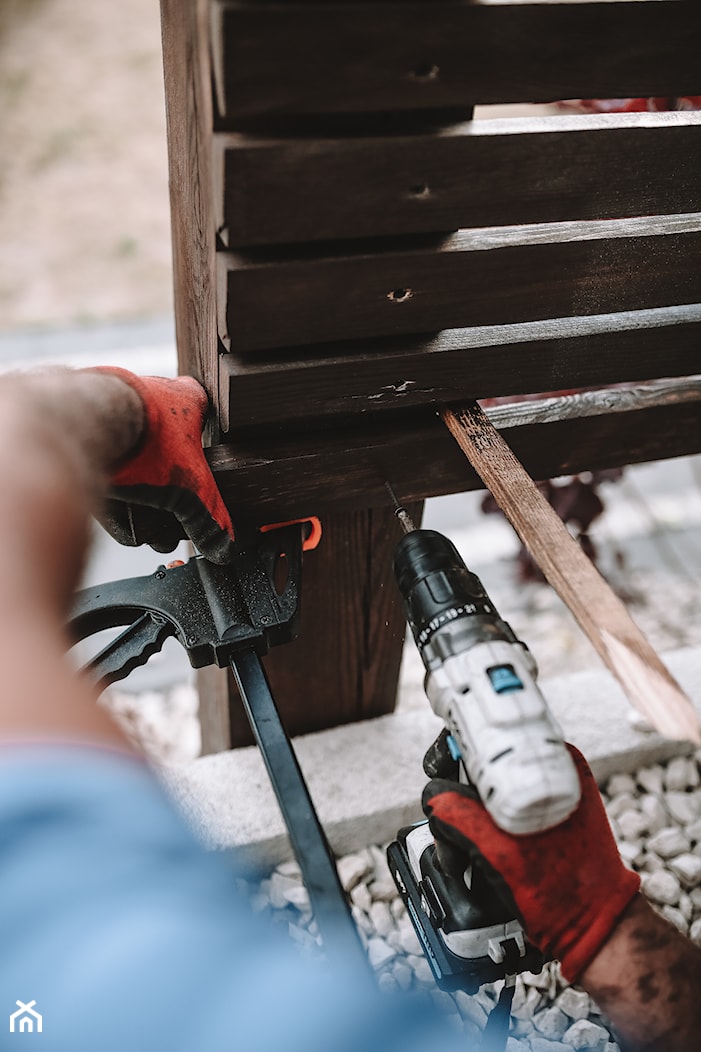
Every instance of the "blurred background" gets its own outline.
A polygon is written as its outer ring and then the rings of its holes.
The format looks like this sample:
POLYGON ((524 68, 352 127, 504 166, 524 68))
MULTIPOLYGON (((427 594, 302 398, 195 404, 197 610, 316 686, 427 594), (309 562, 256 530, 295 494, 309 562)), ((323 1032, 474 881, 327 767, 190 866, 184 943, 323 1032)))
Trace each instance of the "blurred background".
POLYGON ((121 0, 117 5, 93 0, 0 0, 0 140, 3 149, 0 170, 0 331, 22 327, 40 327, 170 315, 172 302, 167 163, 158 0, 121 0))

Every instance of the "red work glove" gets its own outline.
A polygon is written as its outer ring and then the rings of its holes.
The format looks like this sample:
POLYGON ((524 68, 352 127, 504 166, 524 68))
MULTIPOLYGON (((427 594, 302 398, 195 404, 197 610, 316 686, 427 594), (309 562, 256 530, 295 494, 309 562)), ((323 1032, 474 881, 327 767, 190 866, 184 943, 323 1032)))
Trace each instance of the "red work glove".
POLYGON ((100 367, 96 371, 112 375, 125 382, 137 392, 144 406, 145 422, 143 433, 137 448, 118 466, 111 478, 111 489, 102 520, 105 527, 120 543, 131 546, 147 543, 158 552, 169 552, 183 539, 190 538, 202 554, 215 563, 226 563, 231 556, 234 535, 232 523, 204 455, 201 433, 208 409, 208 397, 194 377, 167 378, 141 377, 120 368, 100 367))
POLYGON ((640 877, 623 866, 594 778, 582 754, 569 745, 582 783, 582 800, 573 815, 558 826, 542 833, 513 837, 495 826, 473 788, 444 779, 434 779, 424 790, 424 806, 434 836, 458 849, 482 873, 507 905, 518 915, 529 937, 546 956, 560 959, 563 976, 573 982, 599 951, 640 886, 640 877))

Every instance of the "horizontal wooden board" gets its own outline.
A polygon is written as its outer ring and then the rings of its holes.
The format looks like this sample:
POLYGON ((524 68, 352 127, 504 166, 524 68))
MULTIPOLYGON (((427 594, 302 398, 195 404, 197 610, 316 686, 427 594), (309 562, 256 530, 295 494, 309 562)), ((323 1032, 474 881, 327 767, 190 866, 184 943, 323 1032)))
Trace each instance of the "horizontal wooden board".
POLYGON ((701 181, 696 160, 701 154, 701 112, 675 112, 478 120, 430 133, 373 137, 267 139, 260 136, 225 133, 214 136, 215 194, 220 236, 229 248, 348 238, 400 235, 493 225, 610 218, 701 211, 701 181))
POLYGON ((527 322, 548 318, 599 314, 701 301, 701 215, 469 230, 439 239, 425 238, 372 251, 372 246, 344 255, 266 255, 218 253, 218 295, 220 336, 238 351, 441 331, 448 328, 527 322))
MULTIPOLYGON (((406 415, 390 424, 364 421, 353 427, 297 437, 289 433, 209 448, 207 455, 218 484, 235 520, 259 523, 284 520, 291 517, 386 505, 385 479, 390 481, 400 501, 481 488, 481 483, 435 412, 421 411, 406 415)), ((701 452, 701 399, 698 385, 696 398, 624 412, 560 419, 556 412, 554 422, 506 426, 506 406, 501 410, 500 431, 528 471, 535 479, 701 452)), ((521 419, 541 419, 532 405, 524 404, 521 419)))
POLYGON ((311 115, 467 110, 475 103, 545 102, 576 97, 678 96, 701 93, 698 47, 701 12, 695 0, 644 0, 640 2, 556 3, 383 2, 373 3, 234 3, 218 0, 213 5, 213 54, 218 103, 223 121, 231 128, 255 121, 311 115))
POLYGON ((687 306, 515 326, 497 326, 483 329, 447 330, 431 340, 416 339, 368 346, 361 343, 352 354, 333 346, 325 353, 298 360, 275 359, 249 361, 236 354, 221 355, 220 415, 226 429, 371 413, 485 397, 529 393, 687 375, 701 367, 701 304, 687 306))

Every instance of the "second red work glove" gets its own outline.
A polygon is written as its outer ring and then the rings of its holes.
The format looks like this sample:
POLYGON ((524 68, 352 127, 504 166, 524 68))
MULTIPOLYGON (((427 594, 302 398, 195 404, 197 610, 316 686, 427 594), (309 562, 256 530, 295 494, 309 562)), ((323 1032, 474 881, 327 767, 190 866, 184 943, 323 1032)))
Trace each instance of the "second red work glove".
POLYGON ((563 823, 543 833, 514 837, 497 828, 473 788, 445 779, 434 779, 424 790, 424 806, 434 836, 460 850, 474 867, 479 868, 503 901, 518 914, 530 939, 548 957, 559 959, 564 977, 573 982, 597 954, 640 887, 640 876, 625 868, 618 851, 594 777, 582 754, 570 746, 582 786, 582 798, 576 811, 563 823))
POLYGON ((138 446, 118 466, 112 475, 110 493, 102 520, 106 528, 120 543, 133 546, 145 543, 160 552, 172 551, 180 540, 189 538, 208 559, 216 563, 226 563, 231 557, 234 533, 230 517, 218 490, 202 448, 201 433, 208 410, 208 398, 200 384, 192 377, 175 378, 142 377, 120 368, 105 367, 94 370, 114 376, 130 386, 140 397, 144 410, 144 429, 138 446))

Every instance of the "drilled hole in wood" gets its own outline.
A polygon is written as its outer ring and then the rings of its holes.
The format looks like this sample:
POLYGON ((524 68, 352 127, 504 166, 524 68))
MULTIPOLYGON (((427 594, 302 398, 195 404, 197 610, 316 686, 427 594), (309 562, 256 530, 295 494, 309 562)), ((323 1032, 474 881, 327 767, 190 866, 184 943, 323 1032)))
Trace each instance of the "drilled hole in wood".
POLYGON ((424 81, 429 81, 437 79, 440 71, 438 65, 431 63, 425 63, 415 68, 412 72, 412 76, 416 79, 424 81))
POLYGON ((413 291, 409 288, 398 288, 389 293, 387 298, 394 302, 405 302, 413 296, 413 291))
POLYGON ((413 184, 409 187, 409 192, 412 196, 422 198, 429 196, 430 192, 428 185, 424 182, 420 182, 413 184))

